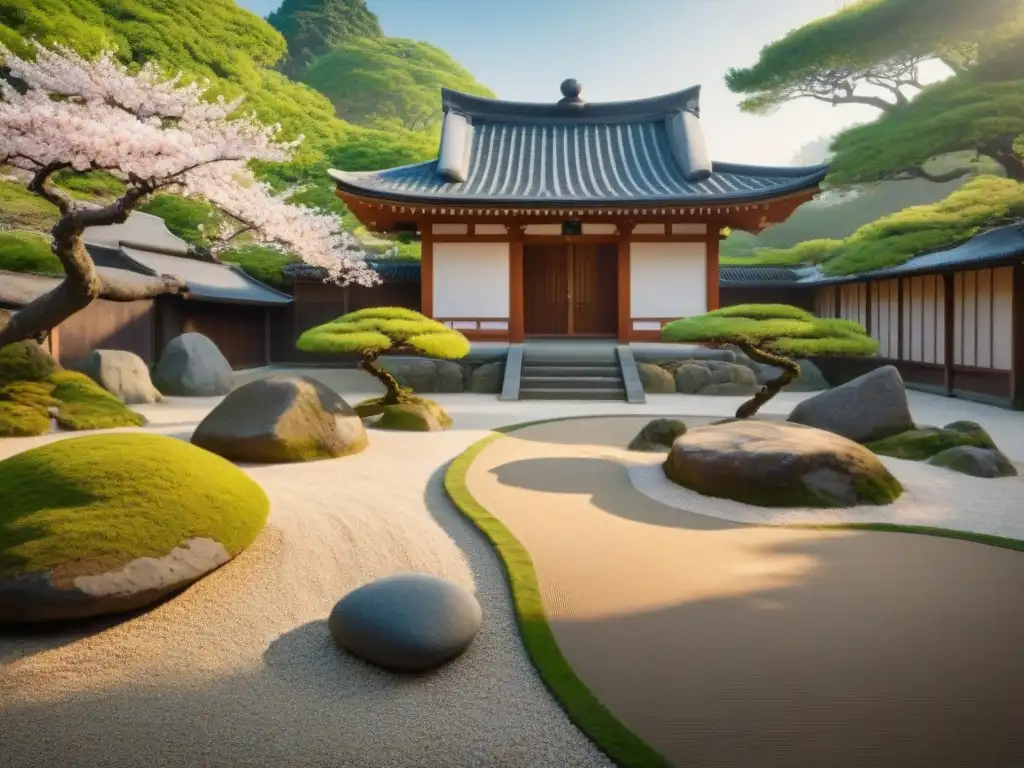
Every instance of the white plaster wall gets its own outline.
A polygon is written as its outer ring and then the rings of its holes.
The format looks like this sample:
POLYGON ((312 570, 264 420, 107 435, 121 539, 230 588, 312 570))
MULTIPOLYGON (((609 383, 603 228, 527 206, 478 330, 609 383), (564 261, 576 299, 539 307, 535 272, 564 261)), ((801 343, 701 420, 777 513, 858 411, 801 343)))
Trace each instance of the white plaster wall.
POLYGON ((433 244, 433 315, 437 318, 509 318, 509 243, 441 243, 433 244))
POLYGON ((632 242, 630 253, 630 318, 659 318, 672 319, 701 314, 706 311, 706 245, 702 243, 658 242, 632 242))
POLYGON ((436 223, 432 225, 432 232, 435 234, 449 234, 464 235, 468 233, 468 224, 450 223, 436 223))

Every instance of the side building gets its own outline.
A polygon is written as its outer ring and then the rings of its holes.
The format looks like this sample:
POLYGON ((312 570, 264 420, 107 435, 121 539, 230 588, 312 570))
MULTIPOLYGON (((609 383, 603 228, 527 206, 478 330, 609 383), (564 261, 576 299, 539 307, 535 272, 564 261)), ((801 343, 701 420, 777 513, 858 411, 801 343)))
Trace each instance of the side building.
POLYGON ((827 167, 779 168, 711 162, 700 121, 699 86, 659 97, 627 102, 587 104, 576 81, 566 80, 558 103, 520 103, 482 98, 442 88, 443 128, 437 160, 373 172, 331 172, 340 198, 366 227, 381 234, 413 233, 422 241, 421 311, 474 339, 517 342, 536 337, 608 337, 622 342, 657 340, 663 324, 679 318, 720 306, 718 251, 723 227, 754 232, 783 221, 818 192, 827 167))

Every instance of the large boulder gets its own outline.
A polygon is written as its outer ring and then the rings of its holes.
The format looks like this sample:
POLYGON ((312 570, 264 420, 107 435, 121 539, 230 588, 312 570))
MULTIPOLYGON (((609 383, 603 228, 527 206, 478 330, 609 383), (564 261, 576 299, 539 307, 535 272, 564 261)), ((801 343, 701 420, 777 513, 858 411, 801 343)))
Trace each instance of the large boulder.
POLYGON ((885 365, 830 390, 820 393, 798 404, 789 416, 788 421, 829 431, 860 443, 876 441, 914 428, 904 383, 895 366, 885 365))
POLYGON ((164 401, 161 393, 153 386, 148 366, 139 356, 125 350, 94 350, 78 361, 74 368, 88 376, 105 389, 116 396, 126 404, 155 403, 164 401))
POLYGON ((91 435, 48 443, 0 461, 0 611, 0 623, 29 623, 81 618, 141 608, 183 588, 232 559, 252 543, 263 528, 269 512, 269 500, 261 488, 234 464, 188 443, 163 435, 122 433, 91 435))
POLYGON ((675 441, 663 466, 666 476, 672 481, 702 494, 767 507, 848 507, 871 504, 887 504, 899 497, 903 488, 873 453, 862 446, 836 434, 799 425, 746 419, 693 428, 675 441))
POLYGON ((659 418, 648 423, 628 445, 628 450, 655 452, 664 452, 671 447, 676 438, 686 433, 687 427, 683 421, 677 419, 659 418))
POLYGON ((214 396, 226 394, 232 390, 233 376, 230 364, 214 343, 202 334, 189 332, 172 339, 168 344, 155 369, 153 383, 164 395, 181 396, 214 396))
POLYGON ((366 661, 390 670, 409 672, 419 672, 435 668, 463 652, 476 636, 482 621, 482 611, 476 598, 467 590, 451 582, 429 575, 407 573, 380 579, 354 590, 337 603, 328 618, 328 630, 339 646, 366 661))
POLYGON ((318 380, 303 376, 273 376, 252 381, 232 391, 199 424, 191 438, 193 444, 236 462, 276 463, 334 458, 361 452, 367 445, 367 435, 361 418, 341 396, 318 380))
POLYGON ((504 366, 502 362, 487 362, 476 367, 470 376, 469 388, 473 393, 490 394, 497 394, 501 392, 503 384, 504 366))
POLYGON ((741 364, 723 360, 705 359, 690 359, 669 367, 669 371, 674 369, 677 391, 687 394, 716 395, 751 395, 757 392, 759 388, 755 375, 750 368, 741 364))
POLYGON ((664 368, 653 363, 637 363, 637 371, 644 391, 650 393, 676 393, 676 383, 673 374, 664 368))
POLYGON ((398 382, 402 386, 420 393, 452 393, 465 391, 466 374, 461 366, 451 361, 422 358, 395 356, 397 357, 380 357, 379 362, 398 382))
POLYGON ((963 445, 945 449, 928 459, 929 464, 981 478, 993 478, 1017 476, 1017 471, 1013 464, 1006 456, 996 449, 967 445, 963 445))

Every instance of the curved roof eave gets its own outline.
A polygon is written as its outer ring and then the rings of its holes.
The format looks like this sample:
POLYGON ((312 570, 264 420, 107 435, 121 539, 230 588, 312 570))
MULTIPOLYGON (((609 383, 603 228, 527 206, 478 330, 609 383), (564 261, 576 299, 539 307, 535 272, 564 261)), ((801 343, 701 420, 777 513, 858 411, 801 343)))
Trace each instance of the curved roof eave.
POLYGON ((636 100, 612 102, 584 102, 580 104, 513 102, 478 96, 442 87, 442 107, 445 112, 451 110, 471 117, 478 116, 493 119, 504 118, 606 120, 630 120, 656 117, 660 118, 672 112, 688 109, 699 109, 700 84, 672 93, 636 100))
MULTIPOLYGON (((817 187, 828 173, 828 166, 815 166, 807 168, 760 168, 756 166, 739 166, 727 164, 715 164, 714 171, 736 173, 735 169, 746 169, 745 175, 775 176, 790 179, 788 183, 780 184, 769 189, 753 191, 749 194, 738 193, 714 196, 674 197, 633 197, 592 199, 527 197, 517 198, 501 198, 437 194, 393 193, 366 183, 365 179, 375 177, 380 172, 344 172, 331 169, 327 172, 340 190, 363 197, 379 200, 420 204, 433 204, 534 207, 569 206, 576 208, 634 205, 653 206, 752 202, 766 200, 817 187), (760 169, 760 175, 753 172, 760 169)), ((429 161, 402 168, 424 167, 433 163, 429 161)))

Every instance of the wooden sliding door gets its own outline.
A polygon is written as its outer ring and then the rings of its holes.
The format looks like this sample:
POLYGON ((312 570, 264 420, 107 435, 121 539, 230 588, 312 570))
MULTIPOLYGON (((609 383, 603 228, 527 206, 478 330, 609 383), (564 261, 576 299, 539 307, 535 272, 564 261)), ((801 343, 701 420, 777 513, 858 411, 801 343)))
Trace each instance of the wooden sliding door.
POLYGON ((579 335, 584 336, 615 336, 617 328, 617 245, 612 244, 525 244, 524 249, 523 277, 524 297, 524 334, 537 336, 579 335))

